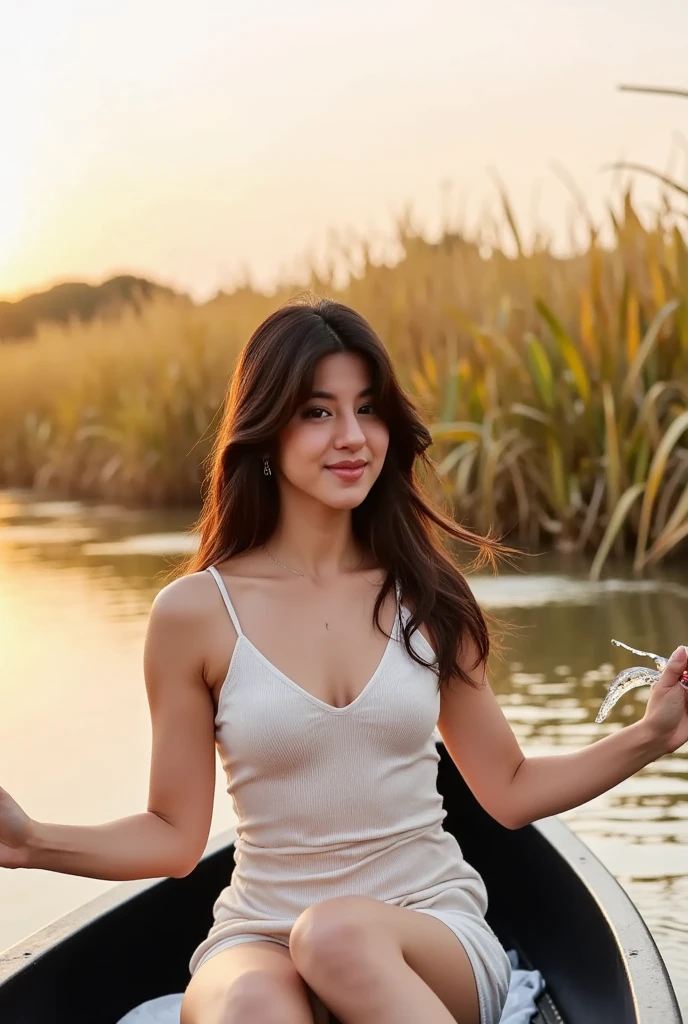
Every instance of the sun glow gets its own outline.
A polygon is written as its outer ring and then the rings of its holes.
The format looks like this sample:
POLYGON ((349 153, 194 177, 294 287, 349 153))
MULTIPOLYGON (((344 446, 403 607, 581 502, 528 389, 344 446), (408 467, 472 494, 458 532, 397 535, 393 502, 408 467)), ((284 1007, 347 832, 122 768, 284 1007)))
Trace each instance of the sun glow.
POLYGON ((10 268, 16 248, 20 236, 23 218, 23 210, 15 195, 10 192, 0 192, 0 289, 2 285, 2 279, 10 268))
POLYGON ((20 282, 17 278, 17 264, 20 252, 23 247, 29 227, 29 218, 27 177, 20 161, 7 160, 0 162, 0 299, 11 293, 20 282))
MULTIPOLYGON (((686 0, 658 0, 659 17, 650 20, 642 0, 615 3, 530 1, 526 14, 509 0, 393 4, 352 0, 342 18, 340 5, 307 0, 237 4, 213 0, 184 5, 157 0, 4 3, 0 50, 0 296, 14 296, 61 279, 99 279, 124 269, 176 283, 202 298, 232 284, 249 267, 254 282, 268 288, 287 272, 300 271, 312 254, 333 253, 329 238, 369 238, 385 246, 398 214, 409 208, 428 231, 439 227, 442 182, 452 183, 446 212, 471 230, 486 208, 495 215, 500 207, 490 167, 502 176, 526 243, 535 227, 567 246, 572 199, 550 167, 564 166, 596 218, 606 215, 613 180, 599 166, 619 158, 661 167, 685 112, 678 101, 630 96, 615 89, 623 81, 685 86, 686 0), (332 37, 340 43, 337 60, 321 42, 332 37)), ((638 181, 641 197, 654 198, 655 183, 638 181)))

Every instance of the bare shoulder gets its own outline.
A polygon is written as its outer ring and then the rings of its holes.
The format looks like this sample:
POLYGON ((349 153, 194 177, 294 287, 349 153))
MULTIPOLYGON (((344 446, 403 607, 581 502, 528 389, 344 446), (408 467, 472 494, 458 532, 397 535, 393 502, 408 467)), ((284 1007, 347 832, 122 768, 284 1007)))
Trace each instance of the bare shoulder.
MULTIPOLYGON (((203 570, 179 577, 162 588, 154 599, 149 618, 146 648, 147 652, 146 661, 151 664, 157 661, 164 665, 167 674, 183 675, 187 679, 200 680, 217 695, 227 672, 237 639, 237 634, 228 616, 217 582, 209 572, 203 570)), ((218 572, 228 580, 233 574, 234 560, 217 565, 218 572)))
POLYGON ((146 638, 146 649, 148 656, 159 653, 169 660, 170 655, 179 658, 189 668, 191 664, 199 665, 204 661, 208 632, 208 624, 217 612, 217 603, 221 603, 216 584, 208 573, 199 572, 179 577, 163 587, 154 598, 149 615, 146 638))
POLYGON ((160 621, 165 621, 178 625, 186 622, 195 623, 206 616, 215 605, 217 590, 217 586, 208 572, 201 571, 182 576, 165 585, 155 596, 152 606, 152 611, 160 621))
MULTIPOLYGON (((154 598, 150 616, 151 624, 163 630, 179 630, 183 632, 191 632, 199 639, 208 639, 220 622, 222 634, 226 634, 226 614, 221 593, 216 581, 208 571, 203 570, 181 576, 164 586, 154 598)), ((256 558, 253 552, 246 552, 220 563, 216 567, 221 577, 242 589, 261 583, 260 560, 256 558)))

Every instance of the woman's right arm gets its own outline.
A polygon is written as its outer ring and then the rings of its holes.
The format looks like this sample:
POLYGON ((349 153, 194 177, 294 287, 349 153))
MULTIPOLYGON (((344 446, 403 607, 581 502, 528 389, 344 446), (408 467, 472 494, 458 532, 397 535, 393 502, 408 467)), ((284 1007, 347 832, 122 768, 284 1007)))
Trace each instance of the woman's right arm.
POLYGON ((210 691, 204 680, 203 639, 209 618, 210 600, 206 581, 195 575, 178 579, 161 590, 152 604, 144 647, 144 674, 152 725, 152 750, 147 811, 98 825, 83 826, 51 824, 31 820, 6 791, 0 789, 0 866, 36 868, 102 879, 120 880, 169 876, 182 877, 195 868, 205 848, 210 830, 215 781, 214 710, 210 691))

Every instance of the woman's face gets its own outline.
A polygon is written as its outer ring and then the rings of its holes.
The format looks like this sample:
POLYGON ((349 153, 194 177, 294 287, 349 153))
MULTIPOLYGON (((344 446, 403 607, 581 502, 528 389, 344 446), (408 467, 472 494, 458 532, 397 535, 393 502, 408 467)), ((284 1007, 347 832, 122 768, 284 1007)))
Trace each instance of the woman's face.
POLYGON ((279 467, 284 483, 332 508, 351 509, 362 503, 381 471, 389 444, 389 434, 385 423, 378 417, 372 398, 372 378, 365 360, 353 353, 338 353, 321 359, 315 369, 312 396, 296 413, 280 436, 279 467))

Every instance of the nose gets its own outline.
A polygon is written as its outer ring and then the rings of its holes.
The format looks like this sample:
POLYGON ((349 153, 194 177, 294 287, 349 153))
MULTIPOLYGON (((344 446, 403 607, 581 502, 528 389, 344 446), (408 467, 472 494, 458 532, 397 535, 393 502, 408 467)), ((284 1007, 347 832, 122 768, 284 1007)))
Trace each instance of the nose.
POLYGON ((356 414, 352 411, 341 416, 338 426, 338 430, 335 445, 336 449, 345 448, 354 451, 360 450, 366 444, 366 438, 356 414))

